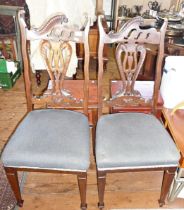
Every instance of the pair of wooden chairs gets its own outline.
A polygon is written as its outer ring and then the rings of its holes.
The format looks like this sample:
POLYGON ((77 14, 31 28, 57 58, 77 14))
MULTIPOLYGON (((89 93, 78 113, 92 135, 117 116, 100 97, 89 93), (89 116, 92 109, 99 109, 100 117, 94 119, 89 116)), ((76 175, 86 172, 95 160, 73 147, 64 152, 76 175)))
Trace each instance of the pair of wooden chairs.
POLYGON ((18 205, 22 207, 23 203, 20 191, 17 174, 18 171, 31 171, 77 174, 78 180, 81 203, 81 209, 85 210, 87 206, 86 202, 87 172, 90 162, 90 143, 89 124, 88 117, 91 109, 97 108, 98 112, 98 121, 96 126, 95 149, 95 155, 97 167, 97 175, 99 198, 99 208, 103 210, 104 204, 104 192, 105 188, 106 174, 110 172, 117 172, 147 170, 164 170, 164 175, 159 203, 161 207, 164 203, 178 163, 179 154, 172 140, 160 122, 154 115, 135 112, 121 113, 102 115, 103 109, 103 104, 111 106, 115 100, 115 104, 119 101, 130 104, 133 101, 137 101, 137 106, 150 105, 150 113, 155 114, 157 103, 158 93, 161 74, 161 65, 163 57, 163 47, 165 31, 167 23, 166 21, 159 32, 155 29, 142 30, 140 26, 143 20, 139 17, 134 19, 126 24, 119 32, 106 34, 103 29, 101 22, 101 17, 98 18, 98 23, 100 34, 98 58, 99 65, 98 74, 98 83, 96 87, 97 92, 94 94, 95 89, 91 88, 91 83, 89 79, 89 48, 88 44, 89 22, 87 20, 84 30, 72 29, 66 26, 67 20, 66 16, 62 14, 55 15, 46 21, 40 28, 36 29, 28 30, 24 21, 24 11, 19 11, 19 22, 21 31, 22 47, 22 52, 24 63, 24 70, 25 86, 27 101, 28 113, 20 123, 6 145, 2 154, 2 161, 9 181, 15 194, 18 205), (119 43, 116 50, 116 55, 121 74, 123 87, 113 100, 103 102, 102 89, 103 65, 103 48, 105 43, 111 43, 119 43), (145 43, 151 43, 159 46, 156 76, 157 80, 154 86, 154 94, 153 100, 144 101, 139 92, 134 89, 135 82, 146 55, 145 43), (50 82, 48 88, 41 97, 35 97, 32 91, 31 84, 29 57, 27 50, 27 45, 30 40, 40 40, 40 51, 48 71, 50 82), (80 43, 84 44, 85 57, 84 70, 84 79, 79 85, 79 81, 70 81, 64 80, 71 56, 71 49, 70 42, 80 43), (83 93, 78 99, 76 89, 83 93), (45 109, 34 109, 38 106, 45 109), (120 62, 123 55, 123 63, 120 62), (96 100, 96 106, 92 103, 96 100))

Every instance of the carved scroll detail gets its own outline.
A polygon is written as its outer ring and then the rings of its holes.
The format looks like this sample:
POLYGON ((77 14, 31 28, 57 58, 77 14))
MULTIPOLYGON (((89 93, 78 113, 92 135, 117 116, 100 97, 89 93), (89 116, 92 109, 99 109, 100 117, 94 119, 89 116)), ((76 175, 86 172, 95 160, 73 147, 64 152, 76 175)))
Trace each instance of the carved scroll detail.
POLYGON ((42 25, 38 28, 34 28, 33 30, 40 35, 44 34, 50 31, 50 27, 51 28, 56 25, 59 24, 67 23, 68 21, 67 17, 63 14, 61 13, 57 13, 52 16, 47 18, 42 25))
POLYGON ((62 23, 68 23, 68 20, 65 15, 61 15, 63 14, 58 15, 56 14, 49 19, 44 22, 41 27, 37 28, 32 28, 32 30, 27 30, 27 36, 29 40, 33 40, 40 39, 58 41, 66 41, 83 42, 84 40, 84 31, 80 31, 78 27, 79 26, 66 26, 68 25, 62 23))
POLYGON ((138 16, 139 17, 132 18, 134 19, 128 21, 120 28, 118 32, 110 32, 109 34, 105 34, 105 33, 106 32, 102 31, 104 38, 104 42, 107 43, 121 42, 134 43, 142 43, 159 44, 160 42, 160 32, 159 32, 154 28, 145 29, 142 27, 144 20, 143 18, 138 16))
POLYGON ((131 107, 137 106, 141 107, 146 106, 151 106, 152 102, 152 99, 146 99, 141 96, 122 96, 120 97, 115 97, 106 102, 103 103, 105 103, 112 107, 113 106, 120 107, 124 106, 122 107, 128 107, 133 106, 131 107))
POLYGON ((53 28, 48 36, 49 41, 50 40, 59 41, 57 42, 62 41, 68 41, 73 39, 74 37, 75 32, 77 28, 72 28, 74 29, 68 28, 65 26, 55 26, 57 27, 53 27, 53 28))

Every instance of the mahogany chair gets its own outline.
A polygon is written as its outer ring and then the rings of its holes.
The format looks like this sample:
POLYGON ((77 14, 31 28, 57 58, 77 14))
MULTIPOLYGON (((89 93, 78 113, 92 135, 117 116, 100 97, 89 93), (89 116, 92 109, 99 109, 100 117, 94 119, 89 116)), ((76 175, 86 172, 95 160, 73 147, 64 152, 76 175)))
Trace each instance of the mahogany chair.
MULTIPOLYGON (((89 156, 89 141, 88 102, 89 74, 88 76, 89 56, 88 36, 90 23, 87 19, 85 28, 81 31, 73 28, 67 25, 67 17, 63 14, 56 14, 46 20, 40 28, 28 30, 24 21, 24 11, 20 11, 18 15, 21 32, 22 45, 21 43, 24 65, 24 75, 28 112, 24 118, 20 123, 13 134, 10 138, 2 153, 2 161, 9 181, 11 185, 17 200, 17 204, 21 207, 23 203, 18 182, 17 171, 41 172, 62 173, 73 174, 77 175, 81 202, 81 210, 87 210, 86 197, 87 171, 90 163, 89 156), (31 71, 29 62, 28 45, 30 40, 40 40, 40 52, 45 62, 50 79, 49 86, 42 96, 38 97, 34 96, 31 86, 31 71), (81 88, 83 95, 82 99, 75 98, 72 93, 65 88, 65 77, 72 53, 70 42, 83 43, 85 52, 84 77, 81 88), (38 107, 44 109, 35 109, 38 107), (64 109, 58 109, 62 107, 64 109)), ((70 86, 76 88, 75 84, 70 81, 70 86)))
POLYGON ((96 152, 97 174, 99 201, 98 205, 100 209, 104 209, 104 197, 106 178, 106 173, 123 172, 131 172, 151 170, 155 171, 160 170, 164 171, 163 179, 159 203, 160 206, 164 205, 166 197, 177 167, 180 155, 173 141, 160 121, 155 117, 161 74, 161 69, 163 56, 164 38, 167 25, 166 19, 160 31, 153 28, 151 29, 141 29, 140 27, 143 21, 142 17, 137 17, 126 23, 120 32, 111 32, 107 35, 104 31, 101 22, 101 17, 98 17, 98 21, 100 34, 99 48, 98 91, 98 119, 96 131, 96 152), (130 110, 124 113, 119 113, 102 115, 104 105, 108 105, 115 102, 120 102, 121 106, 123 102, 136 103, 140 103, 143 99, 138 91, 133 87, 146 54, 146 50, 144 44, 148 43, 158 45, 159 49, 156 67, 156 78, 154 83, 153 100, 144 101, 152 106, 151 113, 137 112, 130 110), (108 44, 117 43, 116 54, 117 61, 122 79, 122 91, 118 93, 118 97, 113 98, 107 102, 103 102, 102 92, 103 64, 102 55, 104 44, 108 44))

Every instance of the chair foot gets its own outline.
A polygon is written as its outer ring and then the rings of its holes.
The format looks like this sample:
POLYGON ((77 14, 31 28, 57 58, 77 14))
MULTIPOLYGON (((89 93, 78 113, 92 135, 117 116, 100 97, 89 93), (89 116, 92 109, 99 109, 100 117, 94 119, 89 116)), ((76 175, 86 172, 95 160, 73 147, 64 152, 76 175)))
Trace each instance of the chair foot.
POLYGON ((98 204, 98 208, 101 210, 104 208, 104 194, 105 190, 106 178, 106 172, 104 171, 97 171, 97 176, 98 192, 99 201, 98 204))
POLYGON ((19 207, 23 207, 23 204, 24 200, 21 200, 17 202, 17 204, 19 207))
POLYGON ((165 202, 160 200, 158 200, 159 204, 159 207, 163 207, 165 204, 165 202))
POLYGON ((166 198, 169 192, 170 187, 172 182, 173 181, 176 169, 176 167, 170 167, 170 168, 164 171, 163 179, 162 184, 160 197, 159 202, 160 207, 162 207, 165 203, 166 198))
POLYGON ((87 208, 87 204, 81 204, 81 210, 86 210, 87 208))
POLYGON ((101 210, 104 208, 104 203, 98 203, 98 208, 101 210))
POLYGON ((12 168, 4 167, 6 174, 7 177, 13 191, 16 199, 17 201, 17 205, 20 207, 24 206, 23 205, 23 201, 21 195, 19 184, 18 177, 18 173, 16 168, 12 168))
POLYGON ((77 177, 78 179, 78 183, 80 195, 81 203, 81 207, 80 205, 81 210, 86 210, 87 208, 86 199, 86 195, 87 179, 87 174, 88 173, 84 172, 80 174, 79 173, 77 177))

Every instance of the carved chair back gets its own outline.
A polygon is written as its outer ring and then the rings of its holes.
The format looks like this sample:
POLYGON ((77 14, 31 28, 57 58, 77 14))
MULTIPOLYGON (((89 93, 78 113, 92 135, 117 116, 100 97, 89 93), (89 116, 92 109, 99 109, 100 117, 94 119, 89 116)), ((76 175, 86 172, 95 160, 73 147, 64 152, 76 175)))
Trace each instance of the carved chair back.
MULTIPOLYGON (((24 75, 26 92, 28 111, 32 110, 36 104, 44 104, 45 107, 52 107, 59 108, 57 107, 67 108, 74 107, 71 109, 82 109, 87 116, 88 110, 88 103, 89 75, 88 71, 89 63, 89 48, 88 41, 89 25, 90 25, 88 20, 86 20, 84 30, 80 30, 76 27, 74 27, 67 25, 68 19, 64 14, 60 13, 55 14, 44 21, 44 23, 38 28, 34 28, 29 30, 26 25, 24 19, 24 12, 20 10, 19 15, 19 21, 21 33, 22 54, 24 59, 24 75), (69 67, 70 62, 73 51, 72 47, 72 43, 80 43, 84 44, 85 57, 84 62, 84 75, 83 90, 84 92, 82 101, 77 99, 68 90, 64 89, 64 85, 67 71, 69 67), (31 80, 31 68, 29 56, 29 42, 35 41, 35 40, 40 42, 39 46, 39 50, 49 76, 50 80, 49 84, 47 88, 40 97, 35 97, 33 92, 31 80)), ((70 80, 71 85, 75 86, 75 84, 72 84, 70 80)))
POLYGON ((143 18, 139 17, 134 18, 123 25, 118 32, 111 32, 106 34, 102 27, 101 18, 103 18, 99 16, 98 21, 100 36, 99 49, 98 54, 99 58, 98 81, 98 108, 99 106, 98 116, 102 115, 102 85, 103 69, 102 56, 104 44, 116 44, 115 57, 120 74, 121 78, 122 85, 122 89, 110 100, 110 106, 114 103, 119 103, 119 102, 123 105, 133 103, 137 105, 141 103, 150 103, 151 108, 154 114, 156 109, 158 99, 160 82, 161 78, 162 63, 164 55, 164 43, 165 33, 167 25, 167 20, 165 20, 159 32, 155 28, 143 29, 143 18), (140 92, 136 90, 135 85, 138 76, 140 72, 146 57, 146 44, 157 45, 158 47, 158 53, 156 65, 156 70, 153 94, 153 100, 145 101, 142 96, 140 92))

